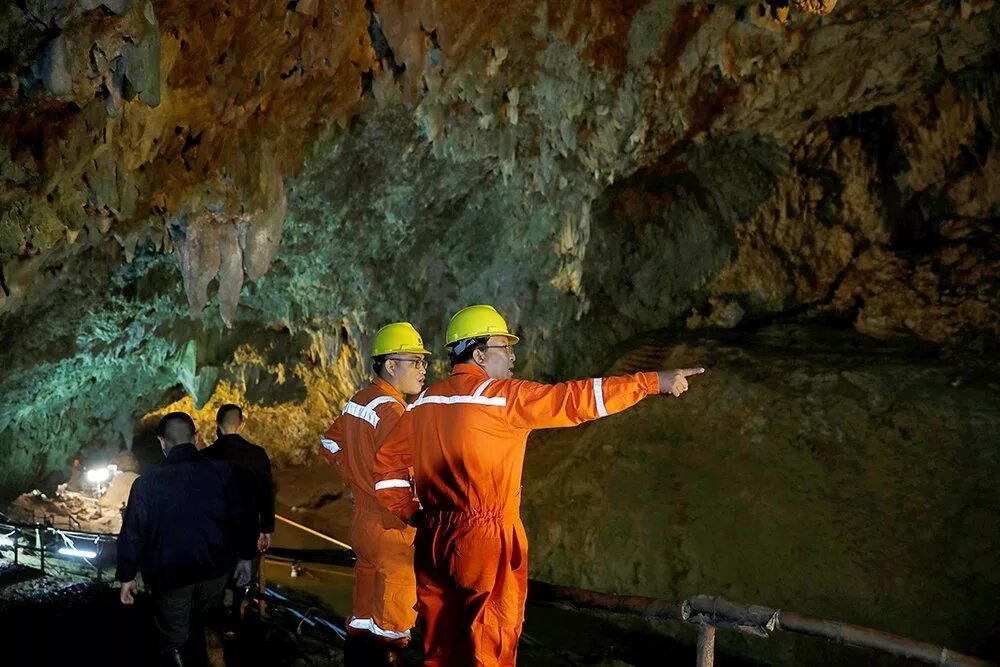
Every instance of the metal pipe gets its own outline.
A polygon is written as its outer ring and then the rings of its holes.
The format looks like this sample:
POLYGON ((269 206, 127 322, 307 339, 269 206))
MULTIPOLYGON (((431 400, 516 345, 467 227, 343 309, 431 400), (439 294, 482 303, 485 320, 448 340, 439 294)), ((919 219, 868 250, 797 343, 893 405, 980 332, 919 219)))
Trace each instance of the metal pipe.
POLYGON ((528 599, 534 602, 568 602, 580 607, 599 609, 620 613, 624 613, 675 620, 686 620, 687 616, 684 604, 673 603, 658 599, 640 596, 626 596, 612 595, 576 588, 561 586, 535 580, 529 580, 528 599))
POLYGON ((994 663, 953 651, 943 647, 868 628, 755 605, 745 605, 714 596, 695 596, 680 603, 637 596, 619 596, 554 585, 531 580, 529 584, 529 600, 540 602, 569 602, 579 606, 648 617, 652 616, 739 630, 764 637, 771 631, 778 629, 831 639, 840 642, 884 652, 936 665, 960 667, 986 667, 994 663))
POLYGON ((763 606, 736 603, 717 596, 695 595, 688 600, 692 616, 686 620, 694 622, 707 622, 714 626, 737 630, 749 634, 765 637, 777 627, 777 611, 763 606))
POLYGON ((778 611, 778 627, 785 630, 809 635, 822 637, 851 645, 875 649, 895 655, 932 664, 946 666, 964 666, 980 667, 995 664, 974 657, 951 651, 947 648, 856 625, 812 617, 792 612, 778 611))
POLYGON ((117 541, 117 535, 112 533, 102 533, 54 527, 36 523, 23 523, 7 521, 0 523, 0 526, 10 527, 15 529, 32 530, 36 531, 40 529, 64 533, 73 536, 82 536, 90 538, 96 538, 107 541, 117 541))

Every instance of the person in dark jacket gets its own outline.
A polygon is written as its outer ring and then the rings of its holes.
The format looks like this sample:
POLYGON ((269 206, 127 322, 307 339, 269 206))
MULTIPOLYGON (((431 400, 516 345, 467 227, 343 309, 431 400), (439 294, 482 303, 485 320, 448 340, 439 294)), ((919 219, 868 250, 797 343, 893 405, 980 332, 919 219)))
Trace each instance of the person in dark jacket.
POLYGON ((217 415, 217 426, 218 440, 203 451, 207 457, 227 462, 233 468, 237 483, 246 506, 246 514, 250 522, 248 529, 254 531, 260 553, 268 549, 275 524, 275 496, 270 458, 264 448, 249 442, 240 435, 245 425, 243 410, 236 404, 226 404, 219 408, 217 415))
MULTIPOLYGON (((245 425, 243 411, 237 404, 225 404, 217 411, 217 426, 218 440, 203 451, 204 455, 212 459, 226 462, 233 470, 239 491, 246 522, 243 539, 256 543, 257 550, 260 554, 269 548, 275 525, 275 497, 270 460, 265 449, 244 439, 240 434, 245 425)), ((232 614, 237 619, 245 593, 241 586, 236 586, 233 598, 232 614)), ((252 572, 259 568, 259 559, 254 558, 252 572)))
POLYGON ((228 465, 203 457, 194 444, 196 430, 193 420, 186 413, 174 412, 161 419, 156 432, 166 459, 164 463, 139 477, 132 486, 118 542, 116 579, 121 582, 121 603, 133 605, 137 574, 141 572, 144 581, 153 594, 154 615, 160 640, 161 661, 170 665, 183 665, 182 651, 195 627, 200 632, 206 616, 221 608, 226 583, 235 568, 238 580, 249 581, 254 545, 243 538, 240 529, 245 523, 233 474, 228 465))

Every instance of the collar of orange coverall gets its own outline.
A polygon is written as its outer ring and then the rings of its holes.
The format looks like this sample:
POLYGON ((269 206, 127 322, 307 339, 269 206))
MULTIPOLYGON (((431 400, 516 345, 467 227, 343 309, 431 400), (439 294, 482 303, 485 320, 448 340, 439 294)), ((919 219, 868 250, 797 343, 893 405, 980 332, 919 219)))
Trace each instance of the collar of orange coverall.
POLYGON ((472 375, 485 379, 489 377, 484 370, 476 364, 470 363, 460 363, 453 367, 452 371, 452 375, 472 375))
POLYGON ((388 395, 396 399, 405 406, 406 401, 401 393, 391 384, 377 376, 372 378, 372 384, 388 395))

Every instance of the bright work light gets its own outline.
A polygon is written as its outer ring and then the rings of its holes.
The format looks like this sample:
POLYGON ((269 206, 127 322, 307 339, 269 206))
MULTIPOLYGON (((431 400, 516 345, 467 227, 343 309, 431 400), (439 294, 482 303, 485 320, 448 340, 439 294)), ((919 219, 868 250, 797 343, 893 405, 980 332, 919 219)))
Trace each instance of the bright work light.
POLYGON ((96 484, 106 482, 110 476, 110 472, 108 467, 89 469, 86 473, 86 477, 87 481, 96 484))
POLYGON ((97 552, 86 550, 79 550, 74 548, 64 547, 58 550, 58 553, 63 555, 74 556, 87 559, 94 558, 97 556, 97 552))

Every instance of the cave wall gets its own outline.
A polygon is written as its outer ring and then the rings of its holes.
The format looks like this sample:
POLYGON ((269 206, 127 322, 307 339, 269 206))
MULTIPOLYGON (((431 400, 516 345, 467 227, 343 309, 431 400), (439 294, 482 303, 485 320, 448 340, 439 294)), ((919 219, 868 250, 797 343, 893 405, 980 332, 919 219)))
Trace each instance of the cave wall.
MULTIPOLYGON (((640 337, 612 369, 622 373, 651 366, 706 366, 708 370, 681 399, 651 397, 631 411, 570 430, 536 432, 530 439, 522 498, 535 578, 599 590, 680 600, 700 593, 864 625, 996 659, 1000 644, 996 631, 1000 610, 1000 520, 995 491, 1000 462, 996 444, 1000 435, 1000 368, 996 355, 973 358, 943 354, 933 346, 876 342, 847 331, 775 324, 752 332, 704 335, 672 332, 640 337)), ((858 664, 822 643, 804 639, 774 643, 723 633, 725 649, 774 664, 858 664)))
POLYGON ((202 407, 218 387, 270 403, 255 387, 297 386, 274 394, 302 438, 328 419, 364 371, 361 355, 371 331, 386 319, 411 318, 433 339, 453 310, 471 301, 495 302, 531 344, 521 369, 533 378, 594 371, 617 343, 640 331, 671 326, 728 328, 785 316, 849 321, 869 336, 909 335, 941 343, 964 343, 995 335, 996 77, 992 74, 998 10, 991 3, 861 2, 782 5, 684 2, 527 4, 471 15, 434 3, 159 3, 145 2, 8 5, 3 11, 6 87, 0 88, 4 189, 0 224, 2 400, 0 439, 11 465, 1 486, 29 484, 80 445, 128 443, 135 418, 185 394, 202 407))

